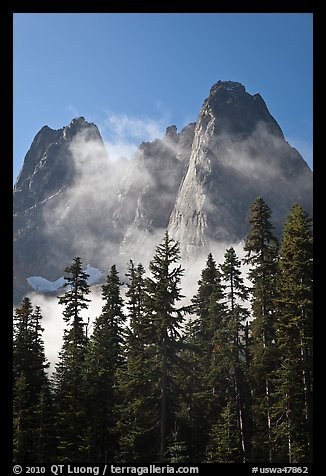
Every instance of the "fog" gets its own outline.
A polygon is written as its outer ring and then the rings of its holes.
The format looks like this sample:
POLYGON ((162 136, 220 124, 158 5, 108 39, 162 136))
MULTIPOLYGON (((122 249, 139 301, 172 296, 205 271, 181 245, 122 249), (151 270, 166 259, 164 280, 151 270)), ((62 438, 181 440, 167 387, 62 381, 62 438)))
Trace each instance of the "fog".
MULTIPOLYGON (((191 144, 185 145, 171 128, 168 134, 162 137, 162 124, 148 119, 144 120, 116 115, 107 118, 105 126, 111 128, 111 136, 105 139, 91 137, 85 132, 78 133, 70 144, 69 148, 75 171, 73 183, 49 211, 45 206, 44 219, 48 235, 62 235, 76 255, 80 256, 84 264, 88 262, 107 275, 112 265, 116 264, 122 281, 126 280, 125 275, 127 264, 131 258, 137 265, 140 261, 146 270, 154 254, 156 246, 161 243, 172 213, 181 218, 171 236, 180 240, 181 263, 185 271, 182 280, 182 292, 185 296, 181 304, 186 306, 196 292, 200 276, 210 251, 218 265, 223 262, 225 251, 232 246, 241 260, 244 256, 243 243, 224 239, 212 240, 207 233, 207 216, 222 213, 216 206, 219 190, 214 190, 214 198, 205 189, 207 176, 221 171, 232 176, 268 184, 278 183, 278 179, 287 166, 286 159, 290 149, 287 143, 271 134, 263 124, 259 124, 249 137, 232 139, 227 135, 216 138, 212 121, 206 144, 201 141, 198 124, 191 154, 191 144), (137 150, 135 144, 140 135, 152 143, 143 143, 137 150), (190 219, 186 220, 185 213, 179 213, 178 206, 188 208, 190 219), (201 230, 191 228, 196 226, 195 219, 202 217, 201 230), (194 233, 199 235, 194 241, 194 233), (160 140, 154 138, 161 136, 160 140)), ((59 306, 57 297, 32 293, 30 297, 34 305, 40 306, 44 317, 44 337, 46 353, 53 371, 62 343, 64 324, 62 317, 63 307, 59 306)), ((95 318, 102 312, 101 286, 94 286, 89 297, 91 301, 88 310, 83 312, 85 322, 90 318, 88 331, 90 336, 95 318)), ((227 236, 229 232, 221 220, 220 227, 220 236, 227 236)), ((243 277, 248 286, 247 267, 242 266, 243 277)), ((233 194, 231 182, 229 192, 233 194)))
MULTIPOLYGON (((47 358, 50 363, 49 373, 52 374, 55 369, 55 365, 58 361, 58 355, 62 347, 64 331, 66 324, 63 319, 63 314, 64 306, 58 303, 58 296, 33 292, 28 296, 31 300, 33 306, 40 306, 43 318, 42 323, 44 330, 43 336, 45 347, 45 353, 47 358)), ((198 288, 198 281, 206 264, 207 256, 203 253, 191 261, 187 260, 181 260, 176 266, 181 264, 184 270, 184 274, 181 280, 181 293, 185 296, 178 305, 180 307, 189 305, 198 288)), ((87 296, 90 300, 88 308, 80 312, 84 322, 88 324, 87 329, 87 333, 90 338, 93 331, 95 319, 101 314, 103 304, 101 284, 91 286, 91 293, 87 296)), ((212 253, 217 265, 221 264, 224 260, 225 250, 231 246, 221 243, 212 246, 212 253)), ((127 277, 121 273, 119 273, 121 284, 121 295, 126 304, 126 296, 125 296, 127 277)), ((242 244, 234 244, 234 248, 237 254, 238 258, 242 258, 244 253, 242 244)), ((246 277, 248 266, 242 266, 242 271, 245 284, 249 286, 249 282, 246 277)), ((149 262, 144 265, 146 272, 146 276, 151 276, 148 270, 149 262)), ((161 237, 157 245, 161 242, 163 237, 161 237)), ((185 320, 190 317, 186 315, 185 320)), ((124 309, 127 314, 127 308, 124 309)))

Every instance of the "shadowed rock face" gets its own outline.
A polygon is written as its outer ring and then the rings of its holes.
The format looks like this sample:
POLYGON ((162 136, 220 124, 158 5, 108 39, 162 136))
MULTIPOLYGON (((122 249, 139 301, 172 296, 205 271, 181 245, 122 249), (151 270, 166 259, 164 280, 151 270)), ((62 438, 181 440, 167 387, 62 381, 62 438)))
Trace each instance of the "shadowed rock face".
POLYGON ((131 258, 146 265, 166 229, 180 243, 182 254, 190 258, 200 251, 208 251, 212 242, 234 243, 242 240, 248 231, 248 208, 257 196, 262 196, 272 209, 276 232, 280 234, 282 223, 292 204, 298 201, 308 212, 312 213, 312 172, 300 154, 287 143, 279 126, 269 112, 260 94, 250 95, 240 83, 218 81, 211 89, 208 97, 204 102, 196 123, 190 124, 179 133, 174 125, 167 128, 164 136, 151 142, 142 143, 133 159, 111 164, 97 126, 87 122, 83 117, 75 119, 67 126, 55 131, 45 125, 35 137, 14 188, 14 303, 31 290, 25 278, 32 276, 42 276, 53 281, 63 275, 63 269, 77 256, 106 272, 113 263, 123 266, 131 258), (76 154, 75 142, 81 136, 83 141, 76 154), (83 182, 78 162, 80 154, 83 165, 83 182))
POLYGON ((52 219, 52 214, 66 198, 67 191, 74 185, 75 175, 75 168, 70 148, 76 135, 82 133, 88 140, 97 141, 106 153, 103 142, 97 127, 81 117, 72 121, 69 126, 54 131, 46 125, 39 131, 25 157, 24 163, 15 185, 13 195, 14 218, 13 222, 14 250, 13 264, 14 270, 14 303, 31 289, 26 282, 26 278, 32 276, 45 276, 53 281, 63 274, 63 269, 75 255, 75 251, 66 237, 67 230, 53 227, 50 233, 48 226, 52 219))

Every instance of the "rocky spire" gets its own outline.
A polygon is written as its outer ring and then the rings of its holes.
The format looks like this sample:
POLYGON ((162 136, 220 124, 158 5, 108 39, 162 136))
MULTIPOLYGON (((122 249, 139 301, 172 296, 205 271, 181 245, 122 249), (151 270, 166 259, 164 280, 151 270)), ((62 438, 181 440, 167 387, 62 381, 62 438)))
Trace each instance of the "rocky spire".
POLYGON ((287 143, 279 126, 269 112, 265 103, 259 94, 249 95, 241 83, 229 81, 219 81, 211 89, 208 97, 204 102, 196 124, 195 133, 187 170, 183 179, 168 226, 169 232, 176 240, 180 241, 183 254, 189 256, 201 249, 210 248, 211 243, 217 241, 229 243, 239 242, 246 234, 248 225, 246 219, 249 206, 257 196, 262 196, 272 209, 277 231, 280 232, 283 219, 294 201, 299 201, 311 212, 312 196, 312 173, 300 154, 287 143))

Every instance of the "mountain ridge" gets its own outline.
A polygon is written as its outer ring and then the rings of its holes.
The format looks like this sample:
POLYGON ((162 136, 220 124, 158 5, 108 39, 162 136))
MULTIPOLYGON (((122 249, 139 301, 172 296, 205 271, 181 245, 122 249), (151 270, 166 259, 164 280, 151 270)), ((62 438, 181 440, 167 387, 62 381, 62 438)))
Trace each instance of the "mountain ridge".
POLYGON ((82 255, 84 261, 104 271, 115 261, 122 263, 131 258, 138 261, 147 260, 166 229, 180 243, 182 255, 189 259, 201 252, 208 252, 213 242, 234 243, 242 240, 248 228, 247 217, 249 204, 259 195, 272 207, 276 231, 279 235, 284 217, 294 202, 299 203, 312 214, 312 172, 298 151, 287 142, 279 125, 269 112, 266 103, 259 94, 250 95, 241 83, 229 81, 217 81, 212 87, 200 110, 197 121, 186 125, 179 133, 175 125, 168 126, 163 137, 141 144, 132 159, 112 164, 98 127, 83 117, 73 119, 69 125, 57 130, 44 126, 36 135, 25 157, 24 164, 14 187, 14 302, 31 290, 26 278, 40 276, 52 281, 62 276, 62 270, 77 255, 82 255))

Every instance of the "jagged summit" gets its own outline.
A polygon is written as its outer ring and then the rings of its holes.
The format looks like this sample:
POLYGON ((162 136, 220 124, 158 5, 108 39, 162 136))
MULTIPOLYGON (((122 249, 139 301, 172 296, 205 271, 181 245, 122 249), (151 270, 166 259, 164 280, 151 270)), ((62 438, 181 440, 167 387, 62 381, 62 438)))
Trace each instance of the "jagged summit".
POLYGON ((273 209, 276 232, 280 234, 284 217, 293 203, 298 200, 310 213, 312 209, 312 173, 300 154, 286 142, 280 127, 269 112, 265 103, 259 94, 249 95, 242 84, 230 81, 219 81, 211 88, 209 97, 205 100, 197 120, 192 148, 186 173, 179 190, 175 206, 171 215, 168 227, 170 234, 180 241, 184 255, 190 256, 200 248, 209 250, 210 245, 215 241, 230 243, 238 242, 245 236, 248 226, 246 219, 249 206, 257 196, 262 196, 273 209))
POLYGON ((213 96, 217 94, 220 91, 231 91, 240 93, 242 92, 246 92, 245 86, 238 82, 230 81, 232 80, 226 81, 219 80, 219 81, 212 86, 210 90, 209 96, 213 96))
POLYGON ((100 135, 97 127, 94 123, 86 121, 85 117, 81 116, 73 119, 72 120, 69 124, 69 125, 64 127, 62 131, 65 131, 66 135, 70 133, 72 135, 73 135, 85 129, 94 130, 96 134, 100 135))
POLYGON ((45 125, 36 135, 28 152, 14 189, 14 285, 15 303, 30 290, 27 278, 38 276, 53 281, 62 276, 62 270, 76 255, 105 273, 112 264, 125 265, 130 258, 145 265, 167 228, 172 237, 179 241, 183 257, 190 259, 198 253, 207 253, 213 243, 239 243, 244 237, 248 229, 247 215, 250 204, 260 195, 272 209, 276 233, 280 234, 283 221, 293 203, 300 203, 308 213, 312 213, 312 172, 300 154, 286 142, 280 127, 270 113, 262 97, 258 94, 250 95, 241 83, 230 81, 219 81, 212 86, 195 122, 188 125, 178 132, 176 125, 167 126, 164 136, 151 142, 143 142, 132 159, 110 165, 101 135, 96 125, 87 121, 83 116, 74 118, 68 125, 56 131, 45 125))
POLYGON ((76 124, 81 125, 85 124, 88 121, 86 121, 84 116, 79 116, 81 117, 77 117, 73 118, 68 127, 76 124))
POLYGON ((178 135, 177 130, 177 129, 176 125, 172 125, 166 128, 165 136, 166 135, 168 137, 172 139, 176 139, 177 135, 178 135))
POLYGON ((271 134, 284 138, 283 132, 275 120, 270 113, 265 102, 259 93, 252 95, 247 92, 245 87, 241 83, 232 81, 219 81, 212 86, 208 97, 203 104, 202 111, 207 111, 206 115, 212 113, 215 118, 215 132, 221 134, 230 134, 242 136, 253 132, 259 122, 265 126, 271 134))
POLYGON ((14 213, 25 210, 38 203, 57 192, 63 187, 69 186, 73 178, 74 172, 74 166, 71 159, 71 155, 70 146, 77 134, 83 134, 86 140, 90 140, 99 141, 102 145, 103 143, 99 130, 95 124, 87 122, 84 117, 79 117, 73 119, 68 126, 56 130, 51 128, 47 125, 42 127, 35 137, 28 152, 25 157, 24 164, 14 187, 14 213))

